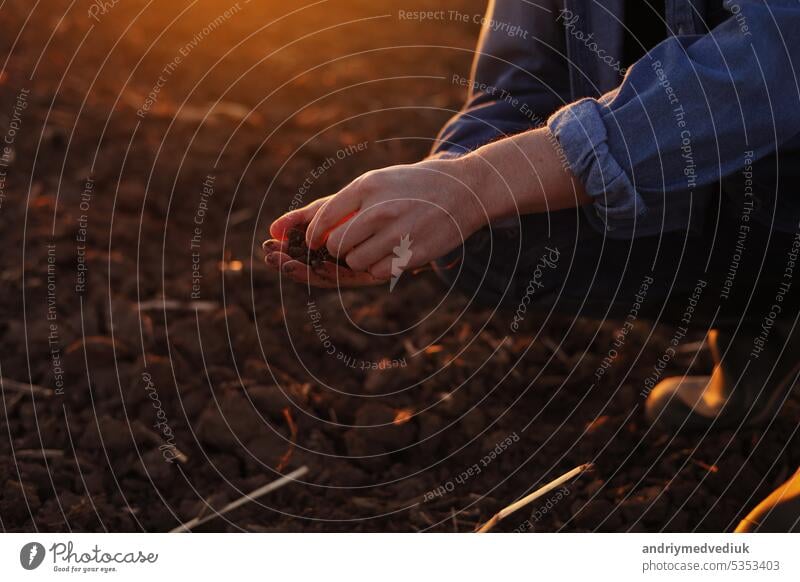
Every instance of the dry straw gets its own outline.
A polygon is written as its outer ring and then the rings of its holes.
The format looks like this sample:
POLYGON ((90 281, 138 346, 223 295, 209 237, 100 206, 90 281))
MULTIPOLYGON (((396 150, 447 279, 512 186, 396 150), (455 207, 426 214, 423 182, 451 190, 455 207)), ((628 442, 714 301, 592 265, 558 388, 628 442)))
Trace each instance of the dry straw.
POLYGON ((196 527, 206 522, 221 516, 256 499, 289 483, 295 480, 308 472, 308 468, 304 466, 282 477, 259 488, 228 504, 218 511, 214 511, 207 516, 195 518, 173 529, 170 533, 187 532, 196 527))
POLYGON ((484 524, 476 529, 476 533, 484 533, 489 531, 494 527, 503 519, 567 482, 585 472, 593 469, 593 463, 585 463, 573 469, 512 504, 502 509, 484 524))

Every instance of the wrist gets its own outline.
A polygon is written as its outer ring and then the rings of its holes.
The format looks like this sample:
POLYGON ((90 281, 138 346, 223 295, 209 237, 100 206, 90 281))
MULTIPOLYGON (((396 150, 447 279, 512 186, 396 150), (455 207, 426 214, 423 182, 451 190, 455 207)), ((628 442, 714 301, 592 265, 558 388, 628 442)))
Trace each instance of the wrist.
POLYGON ((475 198, 481 214, 482 226, 526 213, 520 206, 521 199, 524 195, 519 184, 523 174, 531 174, 524 170, 530 163, 513 143, 510 137, 485 145, 463 157, 464 173, 468 177, 470 188, 475 198))
POLYGON ((489 214, 489 222, 535 213, 548 212, 581 205, 592 201, 585 194, 583 186, 572 174, 561 158, 557 142, 545 127, 524 132, 490 143, 469 154, 474 167, 473 172, 476 190, 489 214))
POLYGON ((466 190, 470 198, 470 203, 476 224, 474 231, 478 229, 515 213, 513 199, 509 192, 507 183, 504 178, 503 171, 491 160, 491 152, 485 151, 488 146, 484 147, 469 153, 458 159, 461 166, 460 173, 466 186, 466 190))
POLYGON ((463 235, 467 237, 488 224, 494 218, 487 205, 486 194, 487 180, 486 171, 487 165, 478 157, 472 151, 460 156, 443 160, 447 165, 446 173, 452 176, 453 184, 456 189, 453 212, 456 217, 463 235))

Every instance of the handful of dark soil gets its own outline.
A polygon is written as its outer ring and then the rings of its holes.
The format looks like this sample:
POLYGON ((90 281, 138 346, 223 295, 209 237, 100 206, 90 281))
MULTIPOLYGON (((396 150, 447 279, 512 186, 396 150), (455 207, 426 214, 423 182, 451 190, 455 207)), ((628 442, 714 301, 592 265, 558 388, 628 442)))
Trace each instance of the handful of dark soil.
POLYGON ((293 258, 311 266, 317 266, 324 262, 330 262, 335 263, 341 266, 347 267, 346 263, 331 255, 325 246, 315 250, 311 249, 307 246, 305 241, 307 225, 300 226, 287 230, 288 247, 287 254, 293 258))

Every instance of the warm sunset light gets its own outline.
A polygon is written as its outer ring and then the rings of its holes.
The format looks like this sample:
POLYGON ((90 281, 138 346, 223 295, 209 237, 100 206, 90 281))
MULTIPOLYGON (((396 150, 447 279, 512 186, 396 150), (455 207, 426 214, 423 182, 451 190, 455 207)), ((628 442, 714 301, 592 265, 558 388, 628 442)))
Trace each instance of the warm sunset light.
POLYGON ((644 579, 797 580, 792 533, 800 532, 800 283, 800 33, 800 2, 785 0, 298 0, 0 0, 0 525, 0 570, 9 581, 31 576, 108 574, 118 581, 175 579, 388 580, 644 579))

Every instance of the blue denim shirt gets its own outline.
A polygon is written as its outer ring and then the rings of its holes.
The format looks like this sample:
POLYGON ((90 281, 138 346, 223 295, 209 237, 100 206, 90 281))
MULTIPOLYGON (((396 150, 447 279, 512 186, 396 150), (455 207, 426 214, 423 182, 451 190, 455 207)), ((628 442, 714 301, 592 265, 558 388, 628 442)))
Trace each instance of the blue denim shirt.
MULTIPOLYGON (((800 3, 796 0, 725 0, 715 15, 704 0, 667 0, 665 17, 669 36, 626 70, 622 59, 624 0, 503 0, 490 3, 473 67, 467 106, 442 129, 433 154, 454 157, 501 137, 546 124, 560 144, 562 158, 595 202, 585 209, 593 225, 617 239, 681 229, 700 230, 714 193, 724 188, 726 176, 742 189, 750 166, 776 167, 778 151, 800 152, 800 3)), ((800 207, 796 193, 790 199, 794 213, 771 210, 768 217, 779 228, 796 230, 800 207)), ((636 23, 628 23, 635 35, 636 23)))

